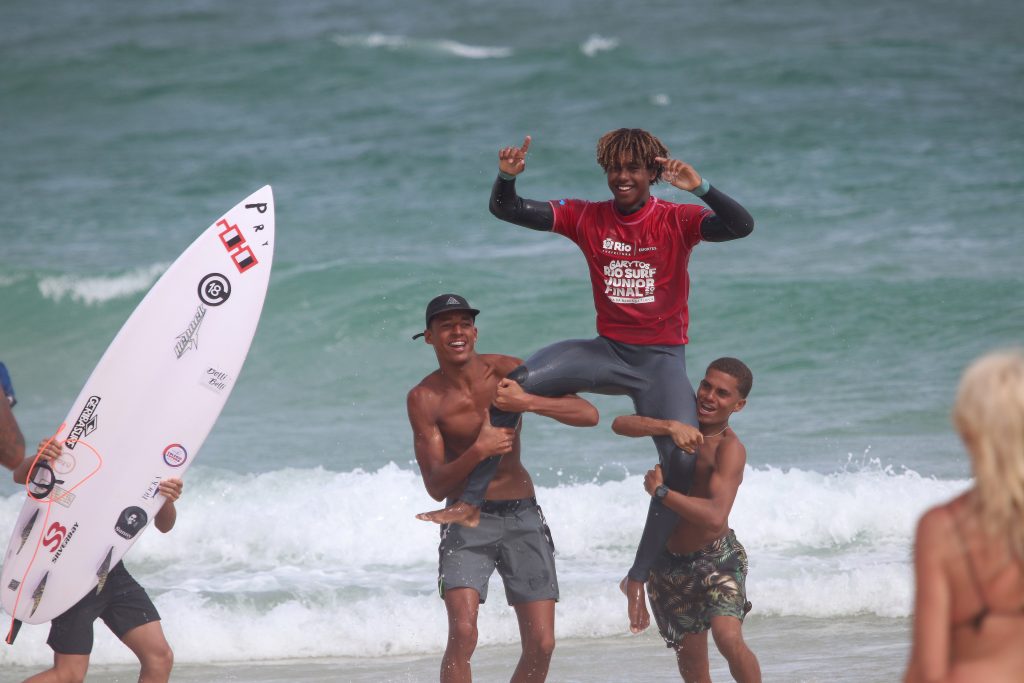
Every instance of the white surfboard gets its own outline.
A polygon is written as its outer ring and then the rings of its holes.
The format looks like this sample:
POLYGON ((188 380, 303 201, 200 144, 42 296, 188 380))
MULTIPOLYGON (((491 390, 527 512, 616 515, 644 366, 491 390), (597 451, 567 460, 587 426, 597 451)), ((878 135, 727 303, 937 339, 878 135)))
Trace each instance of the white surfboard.
POLYGON ((0 604, 15 620, 36 624, 54 619, 92 590, 98 590, 112 568, 152 522, 165 499, 156 492, 161 479, 180 476, 192 464, 232 390, 249 349, 265 299, 273 257, 275 212, 271 187, 267 185, 239 203, 198 237, 155 283, 110 344, 69 411, 63 429, 56 435, 63 452, 52 468, 36 467, 6 551, 0 583, 0 604))

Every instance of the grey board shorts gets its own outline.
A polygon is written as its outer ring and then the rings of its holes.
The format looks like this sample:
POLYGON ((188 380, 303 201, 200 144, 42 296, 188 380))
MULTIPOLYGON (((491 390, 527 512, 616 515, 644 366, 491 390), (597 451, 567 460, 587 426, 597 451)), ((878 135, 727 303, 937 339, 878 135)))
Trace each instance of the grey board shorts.
POLYGON ((541 509, 533 497, 517 500, 485 501, 481 507, 480 524, 474 528, 453 524, 442 525, 439 549, 439 594, 443 599, 446 591, 458 588, 472 588, 478 592, 481 604, 486 601, 489 578, 496 568, 503 581, 508 604, 514 605, 541 600, 558 600, 559 595, 554 558, 554 545, 541 509))

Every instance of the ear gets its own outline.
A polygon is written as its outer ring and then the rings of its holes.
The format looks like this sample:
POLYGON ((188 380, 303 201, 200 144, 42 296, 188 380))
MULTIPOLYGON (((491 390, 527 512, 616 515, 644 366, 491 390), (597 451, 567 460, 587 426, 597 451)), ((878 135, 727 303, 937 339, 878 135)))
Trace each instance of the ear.
POLYGON ((746 404, 747 399, 740 399, 734 406, 732 410, 733 413, 740 412, 746 404))

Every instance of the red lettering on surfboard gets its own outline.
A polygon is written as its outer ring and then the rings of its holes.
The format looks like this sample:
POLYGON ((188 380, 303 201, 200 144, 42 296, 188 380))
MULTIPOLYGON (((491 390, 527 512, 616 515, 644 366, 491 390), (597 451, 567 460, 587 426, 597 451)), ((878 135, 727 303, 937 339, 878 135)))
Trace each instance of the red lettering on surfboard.
POLYGON ((58 522, 54 522, 49 528, 43 541, 43 545, 50 549, 51 553, 55 552, 63 540, 67 531, 66 527, 62 526, 58 522))
POLYGON ((216 224, 222 227, 219 237, 221 241, 239 272, 243 273, 259 263, 254 253, 248 245, 241 231, 237 225, 231 225, 222 219, 216 224))

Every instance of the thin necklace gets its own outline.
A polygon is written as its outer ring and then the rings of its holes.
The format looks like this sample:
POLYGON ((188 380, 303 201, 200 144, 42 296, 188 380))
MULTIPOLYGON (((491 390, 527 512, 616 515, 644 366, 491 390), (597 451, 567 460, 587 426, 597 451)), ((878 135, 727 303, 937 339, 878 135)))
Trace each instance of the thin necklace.
POLYGON ((727 423, 724 428, 720 431, 714 434, 708 435, 703 435, 705 440, 706 439, 713 438, 719 436, 725 432, 729 427, 728 423, 727 423))

